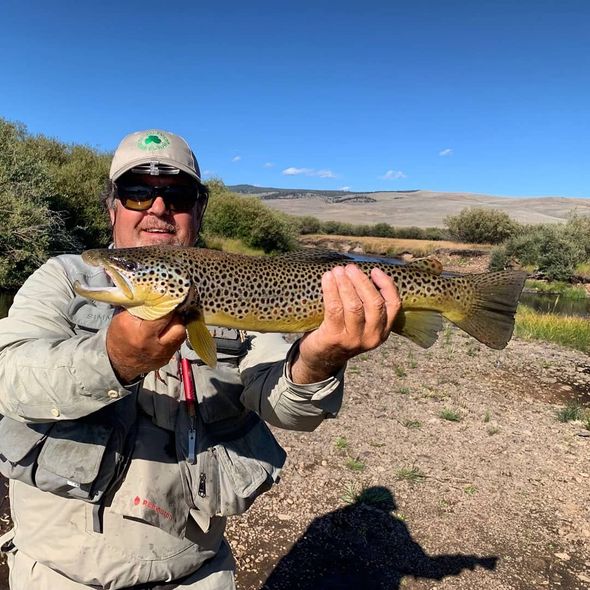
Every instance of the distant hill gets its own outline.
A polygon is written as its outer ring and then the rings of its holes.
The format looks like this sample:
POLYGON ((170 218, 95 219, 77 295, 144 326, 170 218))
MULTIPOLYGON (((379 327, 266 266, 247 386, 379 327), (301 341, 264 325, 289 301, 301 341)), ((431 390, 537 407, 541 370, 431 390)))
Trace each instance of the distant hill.
POLYGON ((457 214, 466 207, 487 207, 504 211, 517 221, 530 224, 563 222, 573 210, 582 215, 590 215, 590 199, 559 197, 501 197, 470 193, 437 192, 422 190, 359 192, 328 190, 288 189, 247 185, 234 185, 227 188, 237 193, 260 197, 268 206, 286 213, 299 216, 310 215, 324 221, 328 220, 358 224, 372 224, 383 222, 396 226, 443 227, 445 217, 457 214))

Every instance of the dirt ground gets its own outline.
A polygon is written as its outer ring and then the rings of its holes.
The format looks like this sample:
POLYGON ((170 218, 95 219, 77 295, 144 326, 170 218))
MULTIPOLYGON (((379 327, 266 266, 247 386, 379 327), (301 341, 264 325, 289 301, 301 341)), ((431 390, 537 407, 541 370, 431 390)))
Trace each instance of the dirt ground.
MULTIPOLYGON (((544 589, 579 590, 590 589, 590 433, 581 422, 559 422, 556 412, 573 399, 590 407, 590 363, 587 356, 553 345, 513 339, 504 351, 492 351, 456 329, 448 327, 431 349, 423 350, 394 335, 382 347, 349 362, 344 406, 336 419, 325 421, 313 434, 274 430, 289 456, 280 484, 256 502, 245 515, 230 520, 227 533, 238 562, 239 590, 334 590, 338 589, 395 590, 531 590, 544 589)), ((1 526, 7 527, 7 501, 2 502, 1 526)))

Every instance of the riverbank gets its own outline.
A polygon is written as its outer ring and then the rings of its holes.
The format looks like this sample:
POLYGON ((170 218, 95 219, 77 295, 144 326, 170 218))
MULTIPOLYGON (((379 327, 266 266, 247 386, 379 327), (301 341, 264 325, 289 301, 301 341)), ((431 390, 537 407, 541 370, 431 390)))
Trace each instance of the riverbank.
MULTIPOLYGON (((280 485, 258 500, 246 515, 229 520, 228 537, 238 559, 238 590, 314 590, 362 587, 392 590, 537 590, 541 588, 580 590, 590 588, 590 433, 581 422, 559 422, 557 412, 572 401, 590 406, 590 365, 586 355, 553 345, 513 339, 504 351, 491 351, 454 328, 447 329, 432 348, 425 351, 394 335, 384 346, 351 362, 347 371, 347 391, 344 405, 337 419, 325 421, 313 434, 274 430, 289 455, 280 485), (374 488, 366 504, 354 503, 354 497, 366 488, 374 488)), ((9 526, 7 501, 3 499, 2 530, 9 526)))
POLYGON ((274 432, 290 454, 281 485, 259 500, 245 516, 230 520, 229 536, 238 558, 240 590, 354 588, 342 580, 365 579, 370 588, 422 590, 536 590, 540 588, 585 589, 590 587, 590 472, 587 459, 590 448, 590 433, 581 422, 559 422, 557 412, 572 401, 590 404, 590 369, 587 356, 551 344, 513 340, 503 352, 488 349, 454 329, 449 329, 430 350, 424 351, 394 336, 381 348, 350 363, 347 373, 348 389, 343 409, 337 419, 325 422, 315 433, 274 432), (362 489, 377 487, 388 492, 391 511, 381 511, 374 501, 366 505, 349 504, 362 489))
MULTIPOLYGON (((433 347, 425 351, 394 335, 378 350, 360 356, 348 365, 346 401, 337 419, 324 422, 313 434, 274 430, 289 455, 280 485, 258 500, 246 515, 228 520, 228 537, 238 560, 238 590, 311 590, 360 588, 390 590, 537 590, 541 588, 575 590, 590 589, 590 432, 583 421, 560 422, 557 413, 572 402, 590 408, 590 364, 586 355, 552 344, 513 339, 504 351, 491 351, 455 328, 447 327, 433 347)), ((447 270, 482 273, 487 267, 486 253, 469 257, 453 249, 436 253, 447 270)), ((5 494, 0 505, 0 533, 11 526, 5 494)), ((0 571, 0 590, 7 590, 5 568, 0 571)))

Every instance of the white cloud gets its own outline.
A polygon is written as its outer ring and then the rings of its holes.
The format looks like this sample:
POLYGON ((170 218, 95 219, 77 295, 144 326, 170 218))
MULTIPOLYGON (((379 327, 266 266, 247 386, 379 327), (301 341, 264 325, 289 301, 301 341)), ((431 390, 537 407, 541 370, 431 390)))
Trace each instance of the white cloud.
POLYGON ((351 187, 349 186, 344 186, 342 187, 341 187, 337 190, 345 191, 349 191, 351 187))
POLYGON ((203 176, 210 176, 214 174, 214 171, 208 170, 204 170, 202 173, 203 176))
POLYGON ((387 170, 385 174, 384 175, 379 177, 381 179, 388 180, 392 180, 405 178, 407 177, 402 171, 394 170, 387 170))
POLYGON ((262 166, 265 168, 271 168, 275 166, 275 164, 271 162, 267 162, 262 166))
POLYGON ((451 156, 453 153, 453 149, 451 148, 445 148, 439 152, 439 156, 451 156))
POLYGON ((309 168, 304 168, 290 167, 283 170, 282 173, 284 175, 303 175, 311 177, 332 178, 336 178, 337 176, 334 172, 328 169, 320 169, 320 170, 309 168))
POLYGON ((284 169, 282 172, 283 175, 311 175, 309 174, 313 171, 312 169, 304 168, 289 167, 289 168, 284 169))
POLYGON ((242 159, 240 155, 237 155, 232 158, 232 162, 237 162, 241 160, 242 159))

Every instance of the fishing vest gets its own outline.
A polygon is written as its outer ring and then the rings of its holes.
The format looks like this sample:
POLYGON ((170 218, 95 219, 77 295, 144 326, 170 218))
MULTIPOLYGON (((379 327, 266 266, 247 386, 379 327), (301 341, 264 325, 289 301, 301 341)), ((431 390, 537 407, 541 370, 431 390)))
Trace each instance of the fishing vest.
MULTIPOLYGON (((177 462, 180 466, 182 493, 179 503, 186 501, 188 509, 205 532, 212 517, 239 514, 245 511, 259 495, 278 481, 286 455, 265 423, 253 412, 245 408, 240 401, 242 387, 237 364, 248 351, 251 338, 234 330, 216 329, 213 333, 217 346, 219 359, 217 373, 206 367, 185 342, 181 349, 182 356, 190 361, 196 386, 197 409, 196 422, 196 455, 189 460, 189 413, 185 403, 148 390, 148 380, 127 387, 130 394, 81 419, 39 423, 24 423, 5 416, 0 421, 0 474, 65 498, 76 498, 99 506, 108 494, 110 507, 116 510, 117 494, 127 473, 135 473, 132 466, 139 429, 152 429, 146 440, 162 435, 163 440, 174 440, 174 445, 162 445, 168 454, 161 462, 177 462), (156 427, 138 402, 141 395, 164 398, 164 402, 174 405, 169 423, 164 429, 156 427)), ((111 305, 74 296, 67 313, 76 334, 91 334, 108 325, 115 310, 111 305)), ((92 287, 112 286, 103 270, 85 265, 79 256, 64 255, 57 258, 72 284, 77 280, 92 287)), ((166 514, 158 513, 157 504, 152 501, 153 524, 181 538, 187 523, 171 523, 166 514)), ((157 371, 147 375, 152 384, 163 377, 157 371)), ((159 489, 151 489, 151 497, 157 497, 159 489)), ((176 376, 170 373, 166 378, 171 382, 176 376)), ((100 521, 94 529, 100 532, 100 521)), ((143 459, 159 460, 148 456, 143 459)))

